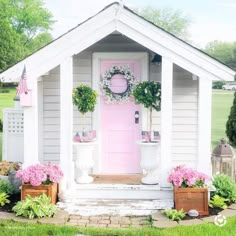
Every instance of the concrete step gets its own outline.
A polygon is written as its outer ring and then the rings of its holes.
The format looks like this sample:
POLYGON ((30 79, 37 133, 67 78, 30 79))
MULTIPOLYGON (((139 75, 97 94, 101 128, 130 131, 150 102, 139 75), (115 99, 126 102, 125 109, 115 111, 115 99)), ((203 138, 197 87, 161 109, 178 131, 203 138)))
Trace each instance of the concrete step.
POLYGON ((173 206, 173 199, 145 200, 133 200, 103 199, 105 200, 97 199, 74 199, 74 201, 59 202, 57 205, 59 208, 64 210, 71 214, 86 216, 106 215, 133 216, 140 216, 149 215, 153 214, 157 212, 161 209, 172 208, 173 206))
POLYGON ((66 191, 68 192, 59 195, 60 200, 63 201, 77 199, 94 199, 92 198, 101 199, 146 199, 150 200, 161 199, 173 199, 173 190, 169 188, 164 189, 157 185, 141 185, 143 184, 138 185, 116 184, 76 184, 71 191, 66 191))

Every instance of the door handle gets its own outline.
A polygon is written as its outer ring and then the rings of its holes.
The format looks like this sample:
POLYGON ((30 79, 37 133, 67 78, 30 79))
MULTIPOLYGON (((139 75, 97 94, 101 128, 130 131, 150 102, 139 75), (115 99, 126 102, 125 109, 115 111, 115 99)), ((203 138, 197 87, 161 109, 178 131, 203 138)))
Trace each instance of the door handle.
POLYGON ((135 111, 135 124, 138 124, 139 122, 139 111, 135 111))

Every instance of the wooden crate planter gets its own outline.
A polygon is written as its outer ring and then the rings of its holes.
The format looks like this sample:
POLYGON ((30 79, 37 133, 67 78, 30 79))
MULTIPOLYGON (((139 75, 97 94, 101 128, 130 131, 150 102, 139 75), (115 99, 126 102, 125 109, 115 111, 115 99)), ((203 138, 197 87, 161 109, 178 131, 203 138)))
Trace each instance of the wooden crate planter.
POLYGON ((206 188, 181 188, 175 187, 174 190, 174 197, 175 207, 177 210, 181 210, 182 209, 186 212, 187 212, 192 209, 194 209, 198 211, 200 215, 209 215, 208 206, 208 189, 206 188))
POLYGON ((51 185, 47 185, 33 186, 29 184, 22 184, 21 195, 21 200, 24 200, 26 196, 27 195, 31 195, 29 196, 34 197, 43 194, 43 193, 50 197, 51 197, 51 203, 56 204, 57 200, 57 184, 55 183, 51 185))

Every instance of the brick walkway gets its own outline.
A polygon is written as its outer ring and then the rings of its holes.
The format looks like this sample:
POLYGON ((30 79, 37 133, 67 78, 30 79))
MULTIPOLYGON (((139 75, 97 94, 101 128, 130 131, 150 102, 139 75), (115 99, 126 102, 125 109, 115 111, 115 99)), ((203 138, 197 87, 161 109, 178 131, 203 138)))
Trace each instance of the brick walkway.
MULTIPOLYGON (((176 226, 181 225, 190 225, 201 224, 206 222, 210 223, 214 223, 216 216, 212 216, 206 217, 199 219, 185 220, 178 223, 174 221, 169 220, 159 212, 151 216, 136 216, 138 217, 132 216, 88 216, 70 215, 66 212, 62 210, 58 210, 58 211, 53 218, 29 219, 21 217, 17 217, 12 213, 0 212, 0 219, 14 220, 19 222, 44 223, 50 224, 74 226, 87 227, 115 228, 126 228, 135 227, 133 228, 149 227, 151 226, 161 228, 167 228, 176 226)), ((236 204, 232 204, 228 209, 222 211, 220 214, 226 216, 224 217, 236 216, 236 204)))

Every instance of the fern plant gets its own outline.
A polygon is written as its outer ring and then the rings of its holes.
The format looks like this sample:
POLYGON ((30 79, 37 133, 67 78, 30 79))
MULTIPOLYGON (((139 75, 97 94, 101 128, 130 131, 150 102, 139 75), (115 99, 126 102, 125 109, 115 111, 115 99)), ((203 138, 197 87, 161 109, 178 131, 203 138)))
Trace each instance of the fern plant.
POLYGON ((14 188, 12 184, 7 180, 0 179, 0 193, 2 193, 11 194, 9 195, 13 194, 14 188))
POLYGON ((27 195, 25 200, 20 201, 14 206, 12 210, 16 213, 16 216, 21 216, 26 217, 32 219, 34 218, 51 217, 55 214, 57 210, 56 206, 50 203, 50 197, 48 197, 44 194, 43 194, 33 198, 32 196, 27 195))
POLYGON ((218 196, 220 195, 215 195, 209 202, 209 206, 212 208, 216 207, 217 208, 225 209, 227 208, 227 204, 225 202, 229 200, 222 197, 218 196))
POLYGON ((186 214, 183 209, 179 210, 179 211, 175 209, 166 209, 160 212, 163 212, 161 213, 167 216, 170 220, 174 221, 178 221, 182 220, 185 216, 186 214))
POLYGON ((7 198, 9 198, 9 194, 8 196, 7 194, 2 192, 1 194, 0 192, 0 206, 4 206, 6 204, 10 203, 10 200, 7 198))

